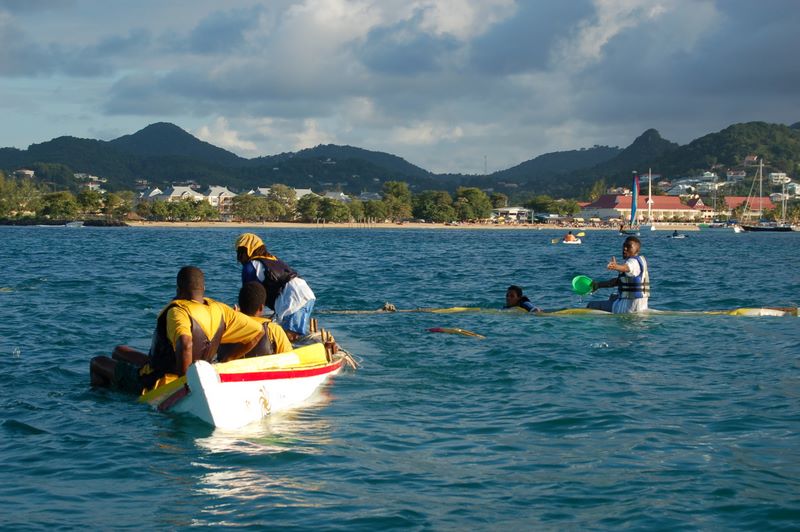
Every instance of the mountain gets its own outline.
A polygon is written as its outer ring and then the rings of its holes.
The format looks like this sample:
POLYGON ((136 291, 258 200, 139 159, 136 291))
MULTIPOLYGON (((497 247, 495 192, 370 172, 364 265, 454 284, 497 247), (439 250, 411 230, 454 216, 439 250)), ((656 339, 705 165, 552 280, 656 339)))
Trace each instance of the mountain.
POLYGON ((792 174, 800 162, 800 129, 788 127, 784 125, 761 122, 750 122, 732 125, 718 132, 703 136, 654 161, 662 174, 682 174, 707 170, 716 165, 731 167, 742 165, 744 159, 747 155, 754 154, 764 158, 766 164, 792 174))
POLYGON ((317 159, 325 161, 335 161, 362 160, 389 171, 402 175, 423 178, 433 177, 432 173, 412 164, 400 157, 387 153, 368 150, 347 145, 343 146, 330 144, 326 145, 319 145, 313 148, 304 149, 296 152, 267 157, 261 157, 250 160, 251 165, 262 163, 267 166, 276 163, 283 163, 292 159, 317 159))
POLYGON ((648 129, 629 146, 623 150, 614 158, 594 168, 594 171, 606 174, 624 174, 629 178, 632 171, 637 170, 641 171, 643 167, 680 148, 679 144, 663 139, 656 129, 648 129))
POLYGON ((593 148, 549 153, 540 156, 503 171, 496 172, 492 175, 498 179, 512 181, 537 179, 541 177, 567 173, 593 167, 616 157, 622 150, 616 147, 594 146, 593 148))
POLYGON ((145 178, 153 185, 161 187, 183 181, 194 181, 201 185, 226 185, 237 192, 280 182, 296 188, 311 188, 316 191, 339 190, 349 193, 380 191, 385 181, 406 181, 414 192, 443 189, 452 192, 459 186, 490 188, 518 198, 529 194, 548 194, 555 197, 582 197, 601 178, 609 184, 628 184, 632 170, 643 172, 648 168, 659 174, 671 176, 689 175, 719 165, 731 167, 741 164, 747 154, 761 155, 770 167, 792 173, 800 166, 800 122, 791 126, 752 122, 733 125, 719 132, 705 135, 683 146, 662 138, 656 129, 648 129, 625 148, 603 146, 544 154, 508 169, 488 175, 434 174, 395 155, 348 146, 324 145, 291 153, 246 159, 196 138, 177 126, 167 123, 152 124, 133 134, 109 141, 63 137, 29 146, 27 150, 0 147, 0 169, 12 171, 22 167, 35 168, 42 181, 75 189, 77 185, 71 177, 72 172, 85 172, 106 178, 108 190, 134 189, 137 179, 145 178))
POLYGON ((547 176, 527 182, 522 188, 556 196, 571 197, 584 197, 594 183, 602 178, 608 185, 628 185, 633 171, 644 173, 649 167, 655 173, 672 177, 691 176, 706 170, 711 170, 713 166, 731 167, 740 166, 747 155, 756 154, 764 158, 772 168, 790 173, 800 165, 800 129, 793 129, 781 124, 770 124, 763 122, 751 122, 733 125, 719 132, 707 134, 683 146, 664 140, 655 129, 648 129, 630 145, 613 158, 596 166, 567 174, 547 176))
POLYGON ((249 161, 228 151, 198 139, 176 125, 170 123, 158 122, 147 126, 134 134, 122 136, 106 143, 119 151, 127 153, 141 158, 164 157, 183 158, 219 166, 237 167, 245 164, 249 161))

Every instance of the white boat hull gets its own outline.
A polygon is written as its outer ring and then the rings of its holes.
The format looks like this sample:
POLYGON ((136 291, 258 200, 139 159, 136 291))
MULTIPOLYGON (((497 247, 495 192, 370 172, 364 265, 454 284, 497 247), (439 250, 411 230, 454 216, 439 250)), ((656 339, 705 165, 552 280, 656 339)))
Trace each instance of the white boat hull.
POLYGON ((344 357, 335 355, 329 361, 322 344, 312 344, 288 353, 245 359, 219 364, 198 361, 190 366, 185 378, 156 389, 143 396, 141 400, 150 404, 158 410, 190 414, 217 428, 235 429, 263 419, 271 414, 296 407, 307 401, 326 380, 340 371, 344 362, 344 357))

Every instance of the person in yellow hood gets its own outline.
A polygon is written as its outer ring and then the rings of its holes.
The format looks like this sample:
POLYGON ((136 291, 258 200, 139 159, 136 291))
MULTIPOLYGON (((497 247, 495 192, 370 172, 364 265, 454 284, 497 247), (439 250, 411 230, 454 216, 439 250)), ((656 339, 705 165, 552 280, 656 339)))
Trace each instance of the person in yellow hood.
POLYGON ((235 245, 238 260, 242 265, 242 285, 254 281, 260 282, 266 290, 265 305, 274 311, 273 321, 283 327, 290 339, 308 334, 311 314, 316 298, 309 286, 290 266, 269 252, 261 238, 252 233, 243 233, 237 239, 235 245))

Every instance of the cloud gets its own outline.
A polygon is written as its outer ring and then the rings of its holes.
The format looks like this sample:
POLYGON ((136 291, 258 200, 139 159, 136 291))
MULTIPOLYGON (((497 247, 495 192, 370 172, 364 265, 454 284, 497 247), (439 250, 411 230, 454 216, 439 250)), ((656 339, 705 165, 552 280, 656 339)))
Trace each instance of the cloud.
POLYGON ((483 155, 495 169, 512 166, 544 152, 599 144, 626 145, 651 126, 680 143, 736 122, 755 119, 793 123, 800 104, 800 65, 794 53, 800 10, 797 0, 775 0, 759 3, 742 0, 516 0, 232 0, 224 5, 212 0, 187 2, 74 0, 65 2, 4 2, 0 8, 0 97, 3 103, 22 102, 35 127, 0 132, 0 145, 39 142, 51 138, 48 116, 67 117, 60 129, 110 131, 151 120, 175 121, 234 151, 263 155, 326 143, 347 144, 396 153, 430 170, 483 172, 483 155))
POLYGON ((194 135, 200 139, 216 146, 224 148, 239 154, 244 153, 250 156, 258 155, 256 144, 240 138, 240 133, 230 128, 227 119, 223 117, 217 117, 211 125, 204 125, 194 131, 194 135))
POLYGON ((295 143, 294 141, 293 148, 295 151, 316 146, 322 144, 327 144, 332 142, 333 138, 332 136, 320 130, 319 125, 316 121, 312 119, 304 120, 304 129, 294 135, 295 143))
POLYGON ((244 47, 248 41, 248 33, 258 26, 263 9, 259 6, 250 6, 243 8, 236 8, 225 11, 216 11, 206 16, 184 36, 166 36, 164 42, 178 50, 182 50, 197 54, 220 54, 229 53, 244 47))

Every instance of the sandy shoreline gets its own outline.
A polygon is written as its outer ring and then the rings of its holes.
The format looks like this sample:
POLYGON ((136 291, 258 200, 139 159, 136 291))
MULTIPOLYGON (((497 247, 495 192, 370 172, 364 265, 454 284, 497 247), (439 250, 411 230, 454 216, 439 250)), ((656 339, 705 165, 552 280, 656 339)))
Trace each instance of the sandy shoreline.
MULTIPOLYGON (((418 229, 469 230, 536 230, 559 231, 618 231, 616 227, 555 226, 546 224, 470 224, 448 225, 437 223, 415 223, 409 222, 401 223, 327 223, 321 224, 281 222, 159 222, 142 221, 128 221, 127 224, 132 227, 185 228, 238 228, 242 229, 253 228, 267 229, 272 228, 329 229, 353 228, 364 229, 418 229)), ((671 230, 694 231, 700 229, 694 224, 687 224, 676 223, 672 224, 659 224, 663 231, 671 230)))

